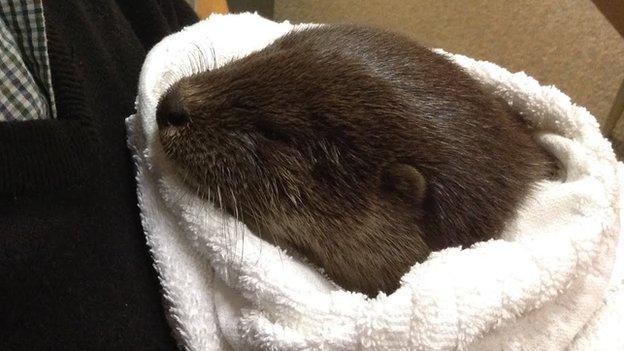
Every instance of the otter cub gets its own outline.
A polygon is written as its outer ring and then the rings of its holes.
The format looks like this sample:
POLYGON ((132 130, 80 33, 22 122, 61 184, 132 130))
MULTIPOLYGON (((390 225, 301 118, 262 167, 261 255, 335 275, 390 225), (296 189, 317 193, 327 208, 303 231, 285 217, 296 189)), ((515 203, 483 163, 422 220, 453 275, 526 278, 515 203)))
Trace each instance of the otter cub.
POLYGON ((533 140, 525 125, 503 104, 487 93, 466 73, 445 58, 400 35, 374 29, 342 25, 328 25, 288 33, 264 49, 219 68, 179 80, 161 99, 157 112, 159 135, 164 151, 188 186, 243 222, 263 239, 301 254, 323 269, 327 275, 344 288, 374 296, 380 291, 390 293, 398 287, 402 275, 415 263, 425 260, 431 251, 453 246, 465 246, 498 236, 533 183, 551 174, 549 158, 533 140))

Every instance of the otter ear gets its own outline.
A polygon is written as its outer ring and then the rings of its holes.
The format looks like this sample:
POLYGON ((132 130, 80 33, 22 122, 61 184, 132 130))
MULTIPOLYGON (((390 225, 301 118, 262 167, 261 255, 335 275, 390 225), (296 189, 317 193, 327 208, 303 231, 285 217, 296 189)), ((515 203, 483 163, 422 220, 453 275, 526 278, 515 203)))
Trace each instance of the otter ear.
POLYGON ((394 193, 406 201, 419 204, 424 200, 427 188, 426 180, 420 171, 413 166, 401 163, 391 165, 383 171, 382 180, 382 189, 389 192, 394 193))

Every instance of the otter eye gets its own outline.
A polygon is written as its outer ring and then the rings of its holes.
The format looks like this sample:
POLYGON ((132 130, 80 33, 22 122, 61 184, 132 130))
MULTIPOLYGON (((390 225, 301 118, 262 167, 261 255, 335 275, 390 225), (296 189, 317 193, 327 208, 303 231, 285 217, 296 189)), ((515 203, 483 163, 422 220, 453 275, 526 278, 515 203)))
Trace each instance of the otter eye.
POLYGON ((276 130, 268 126, 261 124, 257 126, 257 128, 258 132, 266 139, 273 141, 277 141, 287 143, 291 142, 290 141, 290 139, 288 135, 282 132, 276 130))

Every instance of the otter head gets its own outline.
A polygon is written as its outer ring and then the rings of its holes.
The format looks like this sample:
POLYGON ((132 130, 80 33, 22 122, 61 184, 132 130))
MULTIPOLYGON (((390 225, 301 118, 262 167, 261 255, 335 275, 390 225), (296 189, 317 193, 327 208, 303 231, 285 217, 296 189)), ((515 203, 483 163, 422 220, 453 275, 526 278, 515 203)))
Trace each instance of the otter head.
POLYGON ((240 220, 261 237, 284 248, 296 251, 323 268, 334 281, 345 288, 373 295, 379 291, 392 292, 397 286, 401 275, 414 263, 425 258, 430 251, 422 238, 425 219, 422 205, 427 194, 427 180, 400 150, 406 145, 396 145, 407 128, 400 117, 401 105, 388 86, 350 62, 330 57, 314 58, 290 51, 276 50, 259 52, 214 70, 183 78, 169 89, 159 102, 157 113, 160 140, 166 154, 187 186, 199 195, 240 220))

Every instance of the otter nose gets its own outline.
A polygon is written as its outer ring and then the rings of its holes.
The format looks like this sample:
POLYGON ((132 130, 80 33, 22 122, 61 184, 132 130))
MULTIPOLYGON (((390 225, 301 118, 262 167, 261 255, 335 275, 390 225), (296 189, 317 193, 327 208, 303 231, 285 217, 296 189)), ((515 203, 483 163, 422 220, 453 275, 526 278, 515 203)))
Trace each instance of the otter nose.
POLYGON ((189 123, 189 118, 182 101, 182 97, 177 89, 174 87, 165 93, 164 97, 160 101, 157 107, 156 118, 159 128, 171 127, 179 127, 189 123))

